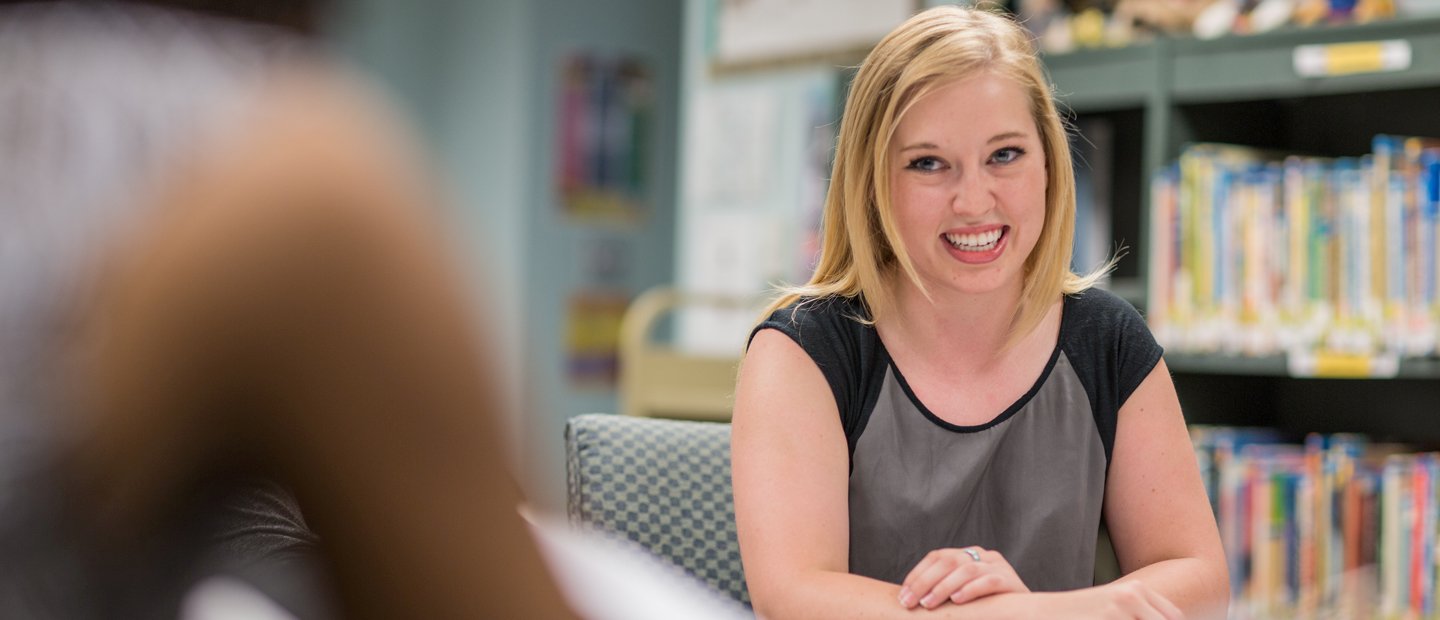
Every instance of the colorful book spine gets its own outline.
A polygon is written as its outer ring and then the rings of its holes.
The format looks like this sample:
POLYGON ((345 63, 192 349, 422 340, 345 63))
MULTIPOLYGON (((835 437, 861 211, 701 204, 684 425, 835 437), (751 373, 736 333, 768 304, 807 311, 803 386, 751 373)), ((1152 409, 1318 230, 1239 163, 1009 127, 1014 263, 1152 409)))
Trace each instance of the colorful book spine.
MULTIPOLYGON (((1370 244, 1373 292, 1375 299, 1389 300, 1393 289, 1390 273, 1396 270, 1394 261, 1398 259, 1398 253, 1389 251, 1397 242, 1398 229, 1391 227, 1390 178, 1398 167, 1397 153, 1400 149, 1400 140, 1395 137, 1381 134, 1373 137, 1371 153, 1372 173, 1370 177, 1371 222, 1372 240, 1370 244)), ((1400 204, 1392 205, 1397 211, 1400 204)))
POLYGON ((1167 347, 1176 345, 1171 326, 1181 322, 1181 318, 1175 316, 1178 308, 1175 287, 1179 284, 1175 275, 1179 268, 1180 251, 1176 234, 1179 230, 1178 215, 1178 166, 1169 166, 1157 172, 1151 182, 1151 212, 1148 235, 1150 241, 1147 274, 1147 313, 1152 331, 1158 342, 1167 347))
POLYGON ((1286 158, 1283 167, 1282 201, 1284 205, 1284 228, 1286 239, 1285 246, 1287 250, 1286 275, 1281 284, 1283 291, 1283 310, 1280 330, 1281 346, 1287 349, 1298 348, 1303 340, 1303 326, 1306 322, 1306 310, 1309 306, 1306 284, 1308 277, 1308 241, 1310 237, 1310 226, 1309 203, 1306 197, 1306 163, 1303 158, 1293 156, 1286 158))
POLYGON ((1423 617, 1432 617, 1435 613, 1436 530, 1437 508, 1435 504, 1437 463, 1433 455, 1424 455, 1418 459, 1415 469, 1415 547, 1412 552, 1415 559, 1412 578, 1412 608, 1423 617))
POLYGON ((1420 159, 1417 197, 1420 204, 1419 232, 1415 250, 1418 256, 1417 280, 1415 290, 1414 314, 1425 323, 1420 338, 1429 337, 1431 344, 1440 343, 1440 338, 1436 332, 1435 322, 1440 319, 1440 277, 1440 251, 1437 247, 1437 241, 1440 237, 1440 150, 1425 150, 1420 159))
POLYGON ((1406 599, 1401 594, 1401 539, 1400 495, 1403 484, 1401 477, 1408 466, 1406 455, 1392 455, 1387 458, 1384 466, 1382 492, 1382 514, 1380 538, 1379 576, 1381 584, 1380 599, 1381 617, 1390 618, 1399 615, 1406 599))
POLYGON ((1407 270, 1413 268, 1413 261, 1407 261, 1407 256, 1413 254, 1406 231, 1405 185, 1403 175, 1395 171, 1386 172, 1385 192, 1382 197, 1384 213, 1383 219, 1385 246, 1384 269, 1378 277, 1384 278, 1384 305, 1383 310, 1386 347, 1391 350, 1404 351, 1411 354, 1420 353, 1412 349, 1408 333, 1406 290, 1407 270))
POLYGON ((1310 229, 1312 233, 1308 250, 1308 270, 1307 295, 1311 306, 1306 344, 1316 343, 1323 334, 1323 329, 1330 323, 1333 304, 1333 288, 1332 275, 1335 271, 1333 258, 1335 230, 1333 212, 1335 199, 1331 187, 1326 163, 1312 161, 1307 168, 1306 200, 1310 201, 1310 229))

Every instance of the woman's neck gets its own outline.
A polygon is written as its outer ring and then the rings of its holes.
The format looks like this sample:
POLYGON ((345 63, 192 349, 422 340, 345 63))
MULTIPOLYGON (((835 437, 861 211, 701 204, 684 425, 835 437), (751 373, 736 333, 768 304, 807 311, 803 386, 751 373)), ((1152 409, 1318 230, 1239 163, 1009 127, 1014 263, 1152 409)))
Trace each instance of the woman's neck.
POLYGON ((910 279, 902 275, 895 279, 893 315, 877 326, 882 336, 893 342, 886 346, 901 346, 926 359, 936 361, 948 366, 978 367, 992 363, 1003 354, 1011 325, 1019 306, 1023 283, 1018 283, 986 294, 966 294, 931 286, 931 298, 927 299, 910 279))

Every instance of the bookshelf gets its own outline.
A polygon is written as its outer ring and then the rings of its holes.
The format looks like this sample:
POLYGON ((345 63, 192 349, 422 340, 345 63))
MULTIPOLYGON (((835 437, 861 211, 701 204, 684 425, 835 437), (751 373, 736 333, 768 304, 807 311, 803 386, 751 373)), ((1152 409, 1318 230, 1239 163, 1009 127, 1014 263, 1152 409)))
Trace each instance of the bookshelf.
MULTIPOLYGON (((1112 237, 1129 248, 1116 270, 1112 288, 1144 310, 1147 269, 1149 193, 1151 175, 1178 159, 1187 143, 1219 142, 1327 157, 1356 156, 1369 152, 1375 134, 1440 136, 1440 16, 1364 24, 1288 30, 1211 40, 1164 37, 1129 48, 1086 50, 1044 58, 1060 99, 1079 122, 1104 118, 1113 129, 1111 217, 1112 237), (1297 48, 1397 41, 1408 50, 1409 63, 1400 68, 1305 77, 1296 72, 1297 48)), ((1273 426, 1298 437, 1307 432, 1360 432, 1388 440, 1440 444, 1440 361, 1434 357, 1402 359, 1390 379, 1303 378, 1291 376, 1291 364, 1281 355, 1252 357, 1172 352, 1166 355, 1188 418, 1197 423, 1273 426)))
MULTIPOLYGON (((1375 134, 1440 136, 1440 17, 1212 39, 1164 38, 1130 48, 1081 51, 1044 59, 1058 94, 1081 129, 1098 120, 1107 130, 1108 161, 1092 168, 1095 175, 1108 174, 1111 237, 1129 249, 1114 273, 1110 288, 1145 311, 1150 253, 1151 180, 1193 143, 1217 142, 1320 157, 1354 157, 1370 152, 1375 134), (1374 50, 1376 42, 1397 42, 1409 52, 1409 64, 1396 70, 1304 77, 1298 74, 1297 55, 1361 42, 1374 50)), ((1342 497, 1359 507, 1364 497, 1379 498, 1374 487, 1338 483, 1319 464, 1337 456, 1316 457, 1312 441, 1341 441, 1357 432, 1378 443, 1400 442, 1422 450, 1440 448, 1440 357, 1402 357, 1380 370, 1360 368, 1387 378, 1338 378, 1280 354, 1244 356, 1186 352, 1173 346, 1165 353, 1187 420, 1200 432, 1230 433, 1229 427, 1259 427, 1274 440, 1306 443, 1308 470, 1283 465, 1298 446, 1269 448, 1241 461, 1209 460, 1207 483, 1226 545, 1233 581, 1232 617, 1315 617, 1317 608, 1335 611, 1334 617, 1398 617, 1407 604, 1432 611, 1437 588, 1432 571, 1419 581, 1395 573, 1417 555, 1393 549, 1397 536, 1402 542, 1425 527, 1396 530, 1393 523, 1378 524, 1375 515, 1333 511, 1333 498, 1342 497), (1272 510, 1248 510, 1245 502, 1278 497, 1274 516, 1243 534, 1236 527, 1272 510), (1350 583, 1378 583, 1387 590, 1374 596, 1346 596, 1350 583), (1341 566, 1377 566, 1380 580, 1359 579, 1341 566), (1396 590, 1414 582, 1424 603, 1408 602, 1396 590), (1375 548, 1360 531, 1390 542, 1375 548)), ((1205 456, 1205 442, 1196 434, 1197 457, 1205 456)), ((1415 525, 1435 520, 1433 507, 1426 518, 1414 517, 1415 525)), ((1433 557, 1434 526, 1425 547, 1433 557)), ((1401 497, 1386 482, 1385 498, 1401 497)), ((1385 506, 1385 515, 1397 514, 1394 504, 1385 506)))

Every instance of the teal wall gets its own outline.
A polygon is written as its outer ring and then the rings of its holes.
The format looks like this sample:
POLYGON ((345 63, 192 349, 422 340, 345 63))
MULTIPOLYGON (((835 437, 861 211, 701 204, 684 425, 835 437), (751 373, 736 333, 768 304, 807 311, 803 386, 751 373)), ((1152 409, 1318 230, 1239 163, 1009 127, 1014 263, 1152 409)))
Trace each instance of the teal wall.
POLYGON ((502 343, 511 438, 523 479, 535 502, 549 509, 563 508, 563 427, 565 418, 584 412, 617 410, 615 390, 571 387, 565 375, 566 304, 572 290, 588 286, 596 245, 617 248, 620 276, 609 285, 634 293, 673 280, 681 3, 668 0, 507 0, 398 3, 385 0, 359 0, 343 4, 332 29, 335 48, 393 90, 402 109, 413 116, 455 207, 456 235, 481 286, 476 289, 483 316, 502 343), (571 52, 635 55, 649 63, 656 90, 648 216, 636 225, 597 226, 567 220, 552 188, 558 72, 571 52))
MULTIPOLYGON (((633 293, 674 279, 675 209, 680 38, 680 4, 671 0, 615 0, 604 2, 580 2, 572 0, 537 0, 525 3, 539 16, 529 44, 539 79, 528 80, 528 99, 543 116, 532 120, 529 193, 532 197, 525 260, 530 266, 525 306, 531 323, 527 333, 536 356, 528 368, 526 392, 535 395, 537 409, 549 414, 532 420, 528 442, 538 453, 560 444, 565 417, 591 411, 615 412, 616 392, 567 389, 564 373, 564 330, 565 306, 570 291, 583 285, 593 243, 611 243, 623 249, 619 259, 628 275, 620 285, 633 293), (651 63, 656 89, 650 205, 650 214, 637 229, 581 227, 565 222, 550 184, 554 145, 554 100, 559 82, 555 77, 567 54, 579 50, 637 55, 651 63)), ((560 459, 552 459, 552 466, 563 472, 560 459)))

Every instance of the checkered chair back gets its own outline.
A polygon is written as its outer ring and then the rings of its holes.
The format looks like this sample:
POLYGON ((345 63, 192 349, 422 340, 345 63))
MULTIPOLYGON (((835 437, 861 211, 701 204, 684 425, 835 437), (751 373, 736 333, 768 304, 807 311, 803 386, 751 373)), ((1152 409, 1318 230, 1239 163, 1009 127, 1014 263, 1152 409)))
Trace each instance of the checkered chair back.
POLYGON ((730 424, 683 421, 588 413, 573 418, 565 426, 568 484, 568 512, 572 524, 630 540, 677 565, 712 588, 748 606, 750 602, 743 575, 736 531, 730 475, 730 424))

